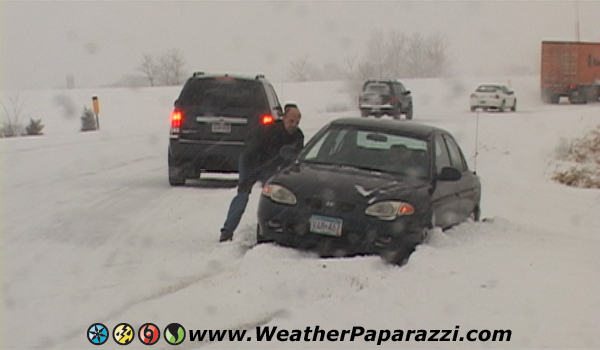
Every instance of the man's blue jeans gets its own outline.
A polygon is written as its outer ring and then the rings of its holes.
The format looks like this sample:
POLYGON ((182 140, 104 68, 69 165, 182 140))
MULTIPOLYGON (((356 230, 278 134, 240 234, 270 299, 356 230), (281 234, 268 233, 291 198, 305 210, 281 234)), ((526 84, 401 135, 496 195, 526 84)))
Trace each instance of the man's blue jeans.
POLYGON ((243 156, 240 156, 239 163, 239 177, 238 190, 236 196, 232 199, 223 228, 221 228, 221 233, 231 237, 238 226, 245 211, 253 185, 258 181, 260 181, 264 184, 272 175, 272 174, 261 169, 249 172, 246 168, 243 160, 243 156))

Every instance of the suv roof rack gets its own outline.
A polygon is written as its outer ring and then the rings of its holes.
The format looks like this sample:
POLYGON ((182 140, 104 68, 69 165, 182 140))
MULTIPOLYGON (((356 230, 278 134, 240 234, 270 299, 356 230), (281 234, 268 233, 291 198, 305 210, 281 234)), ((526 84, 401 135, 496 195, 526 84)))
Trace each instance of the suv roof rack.
POLYGON ((205 75, 205 72, 203 71, 195 71, 192 76, 194 77, 202 75, 205 75))
POLYGON ((259 73, 255 76, 255 80, 264 79, 265 77, 265 75, 261 73, 259 73))

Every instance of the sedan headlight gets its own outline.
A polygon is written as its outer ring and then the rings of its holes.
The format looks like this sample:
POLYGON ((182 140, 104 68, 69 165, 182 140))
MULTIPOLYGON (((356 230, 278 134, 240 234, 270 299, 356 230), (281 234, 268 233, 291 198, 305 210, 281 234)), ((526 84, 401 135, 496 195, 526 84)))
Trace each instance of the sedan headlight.
POLYGON ((365 210, 365 214, 368 215, 377 217, 382 220, 394 220, 399 216, 408 215, 412 215, 415 211, 413 206, 407 203, 399 201, 383 201, 371 205, 365 210))
POLYGON ((280 185, 274 184, 269 184, 264 186, 262 191, 262 195, 269 198, 274 202, 284 204, 295 205, 297 202, 296 196, 288 189, 280 185))

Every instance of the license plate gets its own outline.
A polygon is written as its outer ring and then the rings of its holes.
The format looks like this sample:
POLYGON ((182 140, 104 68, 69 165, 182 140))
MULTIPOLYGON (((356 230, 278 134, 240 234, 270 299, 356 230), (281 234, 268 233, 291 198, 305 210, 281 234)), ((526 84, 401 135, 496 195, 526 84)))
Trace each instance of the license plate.
POLYGON ((216 123, 212 123, 212 133, 230 133, 231 131, 231 125, 230 123, 222 122, 214 122, 216 123))
POLYGON ((313 233, 335 236, 341 236, 342 230, 342 224, 343 220, 335 218, 321 216, 317 216, 313 215, 310 219, 310 231, 313 233))

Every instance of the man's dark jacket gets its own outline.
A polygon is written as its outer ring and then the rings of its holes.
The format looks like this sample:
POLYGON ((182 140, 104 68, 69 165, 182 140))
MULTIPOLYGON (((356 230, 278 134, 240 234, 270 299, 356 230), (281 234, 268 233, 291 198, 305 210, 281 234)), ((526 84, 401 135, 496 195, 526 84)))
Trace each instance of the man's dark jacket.
POLYGON ((296 155, 301 151, 304 145, 304 136, 301 130, 297 128, 294 133, 290 134, 286 131, 282 120, 278 120, 268 126, 259 125, 251 131, 246 143, 246 147, 242 156, 246 172, 252 173, 259 171, 268 171, 274 173, 278 167, 287 165, 290 161, 284 158, 280 153, 281 148, 286 145, 294 145, 296 155))

